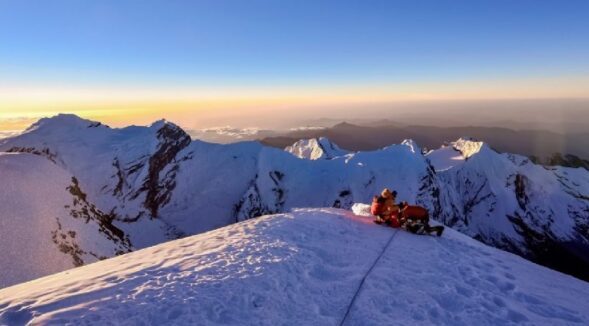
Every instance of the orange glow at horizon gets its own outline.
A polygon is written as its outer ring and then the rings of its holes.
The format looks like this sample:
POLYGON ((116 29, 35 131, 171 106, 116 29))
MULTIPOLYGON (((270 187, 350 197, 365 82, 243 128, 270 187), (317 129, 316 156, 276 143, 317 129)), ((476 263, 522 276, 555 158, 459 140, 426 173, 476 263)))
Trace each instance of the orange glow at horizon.
POLYGON ((562 98, 589 98, 589 77, 570 77, 565 76, 541 79, 488 80, 463 82, 441 82, 363 85, 307 86, 237 87, 216 88, 190 87, 179 88, 95 87, 58 86, 54 87, 30 86, 0 86, 0 130, 23 130, 30 122, 42 117, 62 113, 71 113, 117 126, 133 124, 147 124, 164 116, 181 121, 190 116, 189 123, 193 125, 200 119, 216 115, 218 121, 242 115, 252 115, 271 112, 284 112, 303 109, 337 110, 337 106, 348 105, 377 104, 400 102, 507 99, 562 98))

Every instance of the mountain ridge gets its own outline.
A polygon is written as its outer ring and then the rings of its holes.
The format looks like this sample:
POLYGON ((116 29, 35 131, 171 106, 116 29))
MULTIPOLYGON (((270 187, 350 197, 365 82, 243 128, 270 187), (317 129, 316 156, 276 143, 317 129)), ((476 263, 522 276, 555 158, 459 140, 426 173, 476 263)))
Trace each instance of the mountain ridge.
POLYGON ((348 209, 355 203, 368 202, 385 187, 397 189, 400 199, 426 207, 435 219, 481 241, 585 279, 589 259, 585 253, 589 240, 585 230, 589 229, 589 173, 581 169, 539 166, 522 156, 498 153, 484 144, 462 139, 449 146, 426 153, 412 140, 371 152, 341 153, 329 159, 308 160, 297 157, 283 150, 267 147, 255 141, 223 145, 191 140, 181 128, 163 121, 148 127, 130 127, 114 129, 84 119, 69 121, 65 124, 56 128, 37 128, 21 135, 0 141, 0 152, 16 152, 43 157, 75 177, 89 207, 95 207, 105 227, 110 223, 121 231, 131 244, 128 250, 135 250, 182 237, 203 232, 261 215, 285 212, 298 207, 336 207, 348 209), (466 154, 457 154, 456 148, 462 149, 466 154), (553 259, 560 256, 567 259, 553 259))
POLYGON ((494 148, 501 152, 512 153, 533 157, 537 162, 550 163, 550 159, 558 152, 563 156, 570 155, 574 156, 567 161, 571 164, 580 160, 585 161, 583 165, 577 162, 577 166, 584 166, 589 168, 587 161, 589 157, 589 144, 584 141, 589 138, 587 133, 560 134, 552 131, 536 130, 517 130, 508 128, 467 126, 463 127, 439 127, 431 125, 402 125, 394 123, 386 124, 357 125, 347 122, 342 122, 331 127, 317 130, 296 131, 259 139, 263 144, 279 148, 283 148, 301 139, 326 137, 346 150, 353 151, 364 151, 375 150, 391 144, 398 143, 405 139, 409 138, 429 149, 434 149, 461 137, 468 136, 478 139, 483 139, 494 148))

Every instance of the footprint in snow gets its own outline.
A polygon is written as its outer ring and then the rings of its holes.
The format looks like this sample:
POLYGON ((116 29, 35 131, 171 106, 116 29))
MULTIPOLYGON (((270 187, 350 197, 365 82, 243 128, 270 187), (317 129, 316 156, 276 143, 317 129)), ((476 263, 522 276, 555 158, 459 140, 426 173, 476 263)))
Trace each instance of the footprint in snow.
POLYGON ((509 273, 505 272, 507 273, 504 273, 504 276, 507 278, 511 280, 515 280, 516 278, 513 274, 509 273))

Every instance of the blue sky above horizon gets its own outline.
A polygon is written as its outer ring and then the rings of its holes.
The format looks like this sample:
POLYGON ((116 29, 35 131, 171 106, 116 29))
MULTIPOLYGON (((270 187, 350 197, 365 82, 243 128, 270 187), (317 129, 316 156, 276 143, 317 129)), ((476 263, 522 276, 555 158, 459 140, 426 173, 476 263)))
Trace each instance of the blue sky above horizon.
POLYGON ((80 98, 92 93, 85 102, 105 99, 104 108, 112 108, 126 101, 138 101, 160 93, 158 101, 189 97, 193 102, 203 98, 250 98, 250 105, 258 99, 282 97, 286 103, 294 97, 303 96, 305 104, 312 103, 314 97, 328 97, 332 100, 343 94, 357 93, 355 100, 370 99, 420 98, 435 99, 461 98, 544 97, 588 97, 589 90, 582 84, 589 79, 589 1, 583 1, 192 1, 0 1, 0 114, 13 108, 51 111, 61 103, 80 104, 80 98), (28 98, 45 96, 52 106, 27 103, 28 98), (439 84, 453 85, 445 94, 439 84))

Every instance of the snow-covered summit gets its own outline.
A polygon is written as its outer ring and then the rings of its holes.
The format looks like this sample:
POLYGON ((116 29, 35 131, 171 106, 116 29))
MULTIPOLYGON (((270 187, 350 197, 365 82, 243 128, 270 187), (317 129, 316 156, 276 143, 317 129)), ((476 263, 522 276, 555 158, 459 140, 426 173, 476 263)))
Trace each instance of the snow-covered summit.
POLYGON ((149 128, 157 130, 159 130, 165 127, 167 127, 173 129, 181 129, 179 126, 165 119, 162 119, 158 120, 149 125, 149 128))
POLYGON ((483 150, 488 150, 488 145, 481 141, 476 141, 469 138, 461 138, 456 141, 452 143, 453 148, 460 152, 465 159, 467 159, 483 150))
POLYGON ((24 131, 29 132, 42 128, 50 129, 57 128, 64 128, 68 129, 77 128, 84 128, 104 126, 100 122, 84 119, 76 115, 72 114, 58 114, 52 117, 42 118, 33 124, 24 131))
POLYGON ((402 145, 409 147, 412 152, 415 153, 421 154, 422 150, 421 148, 414 140, 410 139, 406 139, 402 141, 401 144, 402 145))
POLYGON ((468 138, 464 137, 453 142, 438 149, 430 151, 425 155, 437 171, 443 171, 462 164, 467 159, 482 152, 493 151, 484 142, 472 140, 468 138))
POLYGON ((325 137, 318 138, 304 139, 298 141, 292 145, 285 148, 285 151, 303 159, 315 160, 324 159, 331 159, 348 154, 349 152, 342 149, 325 137))
POLYGON ((337 209, 300 209, 289 213, 262 217, 199 235, 163 244, 119 257, 0 290, 0 324, 147 324, 276 325, 281 324, 304 325, 431 325, 490 325, 527 323, 537 325, 585 325, 589 323, 589 284, 529 262, 519 257, 487 246, 451 230, 441 238, 414 235, 401 231, 375 225, 368 219, 337 209))

